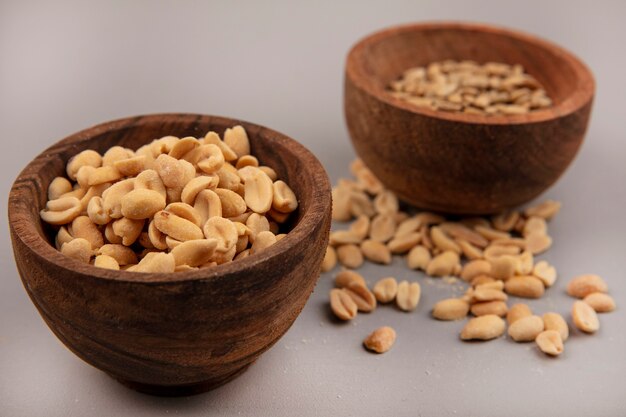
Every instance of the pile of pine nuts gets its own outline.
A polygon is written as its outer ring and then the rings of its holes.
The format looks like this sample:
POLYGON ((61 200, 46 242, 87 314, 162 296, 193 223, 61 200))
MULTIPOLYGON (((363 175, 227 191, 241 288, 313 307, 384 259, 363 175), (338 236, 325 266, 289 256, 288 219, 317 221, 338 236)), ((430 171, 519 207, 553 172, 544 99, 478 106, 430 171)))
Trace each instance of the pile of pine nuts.
POLYGON ((69 160, 66 169, 67 177, 56 177, 49 186, 47 207, 39 212, 43 221, 58 227, 55 242, 56 248, 69 257, 104 268, 137 272, 175 272, 209 267, 247 257, 272 245, 285 236, 279 229, 299 205, 295 194, 285 182, 278 179, 275 170, 263 165, 251 154, 248 136, 243 126, 236 126, 225 130, 223 141, 216 132, 208 132, 204 138, 165 136, 141 147, 135 151, 115 145, 102 155, 93 150, 82 151, 69 160))
POLYGON ((425 107, 435 110, 489 115, 498 114, 524 114, 534 110, 550 107, 552 103, 545 90, 535 78, 525 72, 521 65, 510 65, 502 63, 489 62, 482 65, 472 61, 458 61, 449 60, 441 62, 434 62, 425 67, 417 67, 406 70, 400 79, 392 82, 389 87, 393 96, 419 107, 425 107))
MULTIPOLYGON (((508 323, 508 335, 516 342, 536 341, 539 349, 549 355, 560 355, 569 333, 567 322, 559 313, 547 312, 541 316, 534 315, 528 305, 520 303, 508 307, 509 296, 532 299, 540 298, 557 280, 557 269, 544 260, 536 262, 535 257, 552 247, 552 239, 548 233, 548 223, 560 210, 560 203, 549 200, 521 211, 512 210, 490 217, 468 217, 452 221, 439 214, 428 212, 409 213, 401 209, 397 197, 383 185, 360 160, 355 160, 350 167, 355 179, 340 179, 333 189, 333 220, 341 222, 352 221, 347 229, 332 231, 322 267, 323 272, 331 271, 339 262, 343 268, 335 277, 335 287, 330 294, 330 307, 340 320, 351 320, 360 312, 369 313, 376 309, 377 304, 394 302, 401 311, 412 311, 417 307, 421 293, 420 283, 404 281, 398 284, 394 277, 382 278, 370 291, 364 278, 354 271, 366 261, 389 265, 393 255, 404 255, 408 269, 424 271, 428 276, 454 280, 458 278, 470 285, 463 296, 439 301, 432 308, 432 317, 438 320, 462 320, 471 313, 474 317, 467 322, 460 335, 462 340, 489 340, 502 336, 506 329, 505 316, 508 323)), ((587 333, 598 331, 599 323, 596 313, 614 311, 616 302, 609 296, 607 284, 597 275, 587 274, 574 278, 568 285, 568 294, 583 300, 574 302, 571 314, 575 327, 587 333)), ((366 348, 379 353, 387 351, 395 342, 396 334, 382 329, 363 341, 366 348)))

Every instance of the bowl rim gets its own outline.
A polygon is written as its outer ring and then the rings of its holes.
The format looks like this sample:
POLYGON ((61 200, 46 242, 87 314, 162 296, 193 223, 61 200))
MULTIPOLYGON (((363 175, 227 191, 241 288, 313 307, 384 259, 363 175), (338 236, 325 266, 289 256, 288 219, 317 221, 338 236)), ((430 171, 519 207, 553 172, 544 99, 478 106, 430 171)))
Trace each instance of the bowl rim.
POLYGON ((70 270, 93 278, 111 281, 151 285, 178 284, 185 282, 211 280, 249 270, 271 258, 282 255, 300 243, 302 238, 313 233, 324 220, 326 211, 330 214, 331 197, 329 177, 322 165, 312 152, 291 137, 267 127, 242 120, 228 117, 189 113, 156 113, 116 119, 92 126, 72 134, 56 142, 36 156, 19 174, 11 187, 8 204, 8 218, 11 231, 30 251, 33 255, 60 268, 70 270), (39 177, 36 173, 50 161, 60 157, 58 148, 64 148, 68 145, 80 145, 98 135, 127 127, 144 125, 157 122, 162 123, 167 119, 188 123, 198 123, 207 119, 212 124, 233 125, 242 125, 246 130, 270 140, 279 142, 292 153, 295 159, 301 161, 302 171, 312 177, 316 186, 311 192, 311 200, 308 208, 296 226, 282 239, 263 251, 239 260, 222 264, 211 268, 169 273, 142 273, 120 270, 111 270, 96 267, 65 256, 47 241, 37 230, 30 214, 25 214, 23 210, 16 210, 22 206, 13 203, 29 195, 30 191, 22 183, 37 183, 39 177))
POLYGON ((456 21, 426 21, 428 22, 410 23, 387 27, 365 36, 352 46, 347 56, 345 73, 347 78, 357 87, 376 99, 389 105, 417 115, 443 120, 470 124, 495 125, 506 125, 544 122, 572 114, 590 102, 595 92, 595 81, 592 73, 585 63, 571 52, 552 42, 526 32, 487 23, 456 21), (544 49, 566 61, 576 73, 578 83, 565 100, 555 106, 518 115, 484 115, 468 113, 438 111, 413 105, 399 98, 394 97, 373 83, 362 67, 362 57, 366 48, 370 45, 385 39, 409 32, 430 31, 439 29, 453 29, 471 32, 481 32, 499 36, 511 37, 544 49))

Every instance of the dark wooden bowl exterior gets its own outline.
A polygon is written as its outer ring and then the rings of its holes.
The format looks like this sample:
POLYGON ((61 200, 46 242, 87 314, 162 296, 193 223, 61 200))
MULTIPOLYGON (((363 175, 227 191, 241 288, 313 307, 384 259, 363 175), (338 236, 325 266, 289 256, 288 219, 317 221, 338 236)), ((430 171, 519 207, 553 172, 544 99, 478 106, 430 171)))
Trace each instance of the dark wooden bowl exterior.
POLYGON ((105 123, 72 135, 46 150, 27 166, 15 181, 9 197, 9 222, 16 263, 26 291, 50 328, 66 346, 84 360, 131 387, 149 393, 163 395, 181 395, 202 392, 222 384, 243 371, 286 332, 303 308, 317 281, 328 238, 331 213, 330 185, 325 171, 317 159, 301 145, 284 135, 263 127, 233 119, 191 114, 163 114, 136 117, 105 123), (295 226, 286 237, 270 248, 247 258, 213 268, 172 274, 143 274, 101 269, 66 258, 50 244, 50 237, 39 219, 39 211, 45 203, 47 186, 54 177, 63 174, 67 160, 81 150, 91 148, 101 152, 114 145, 134 148, 166 134, 200 136, 213 129, 219 133, 236 124, 244 125, 249 135, 253 153, 265 164, 274 168, 292 187, 298 196, 299 204, 295 226))
POLYGON ((344 108, 348 129, 356 152, 386 186, 398 194, 401 199, 424 209, 461 214, 480 214, 493 213, 525 203, 542 193, 558 179, 574 158, 583 140, 590 115, 595 86, 592 74, 582 62, 568 52, 553 44, 529 35, 485 25, 457 23, 425 23, 391 28, 374 34, 357 43, 348 54, 345 77, 344 108), (450 113, 415 107, 386 93, 386 87, 406 69, 446 59, 505 62, 511 64, 520 64, 543 84, 555 103, 553 107, 523 115, 489 116, 461 113, 450 113))

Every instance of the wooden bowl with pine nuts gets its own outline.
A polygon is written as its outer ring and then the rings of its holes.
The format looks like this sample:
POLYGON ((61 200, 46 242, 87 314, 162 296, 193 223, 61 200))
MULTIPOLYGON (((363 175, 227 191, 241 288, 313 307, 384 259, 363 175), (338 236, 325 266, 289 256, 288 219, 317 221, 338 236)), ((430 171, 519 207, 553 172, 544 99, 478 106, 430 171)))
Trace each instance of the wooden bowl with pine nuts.
POLYGON ((223 384, 241 373, 286 332, 302 310, 317 281, 328 240, 331 215, 331 197, 329 181, 322 165, 307 149, 289 137, 267 128, 233 119, 195 114, 158 114, 118 120, 94 126, 63 139, 40 154, 23 170, 14 183, 9 196, 9 225, 16 263, 25 289, 48 326, 67 347, 82 359, 133 389, 157 395, 184 395, 202 392, 223 384), (67 160, 85 148, 102 152, 117 144, 134 150, 153 139, 168 135, 199 137, 210 130, 222 135, 226 128, 242 125, 247 131, 252 152, 264 164, 273 168, 292 188, 298 198, 298 208, 293 214, 285 237, 266 249, 242 259, 208 268, 172 273, 143 273, 102 269, 67 257, 54 248, 52 229, 40 220, 40 211, 46 202, 46 191, 52 179, 64 173, 67 160))
POLYGON ((348 129, 357 154, 385 185, 402 199, 420 208, 455 214, 489 214, 517 206, 533 199, 553 184, 573 160, 583 140, 590 115, 595 86, 591 72, 580 60, 559 46, 530 35, 507 29, 479 24, 457 23, 423 23, 389 28, 366 37, 354 46, 347 57, 345 75, 344 108, 348 129), (542 85, 552 101, 552 106, 520 114, 479 114, 446 111, 416 106, 389 93, 389 86, 407 70, 445 60, 505 63, 511 65, 519 64, 542 85))

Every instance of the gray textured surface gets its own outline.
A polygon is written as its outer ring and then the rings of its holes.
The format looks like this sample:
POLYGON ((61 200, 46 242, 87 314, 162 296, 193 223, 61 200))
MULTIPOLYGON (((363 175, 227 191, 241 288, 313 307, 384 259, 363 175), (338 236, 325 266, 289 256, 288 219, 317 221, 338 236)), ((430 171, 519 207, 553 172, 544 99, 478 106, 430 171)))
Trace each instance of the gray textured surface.
POLYGON ((602 329, 596 336, 573 334, 562 357, 554 361, 539 354, 532 345, 515 344, 504 339, 482 344, 462 344, 456 337, 462 323, 439 323, 427 318, 433 302, 451 293, 452 288, 407 271, 399 260, 390 269, 368 265, 362 270, 371 280, 386 275, 419 280, 423 285, 423 298, 417 311, 408 315, 386 307, 343 326, 330 322, 326 299, 332 277, 324 274, 306 308, 287 335, 240 378, 213 392, 189 398, 157 399, 127 390, 65 349, 45 326, 28 299, 18 279, 6 231, 0 243, 0 416, 16 416, 307 415, 626 416, 626 341, 624 255, 626 251, 626 186, 624 110, 626 57, 619 48, 626 37, 623 2, 536 1, 509 2, 485 1, 436 2, 432 1, 326 2, 308 6, 274 2, 177 2, 173 1, 33 2, 2 0, 0 4, 0 165, 2 173, 0 208, 4 214, 11 181, 29 160, 58 138, 96 123, 128 115, 164 111, 188 111, 228 115, 267 125, 295 137, 316 153, 334 180, 347 173, 347 164, 353 156, 344 125, 341 106, 343 62, 349 46, 366 33, 396 23, 429 19, 462 19, 491 22, 520 28, 556 41, 581 56, 594 71, 598 84, 597 98, 586 143, 573 166, 545 196, 564 201, 564 209, 550 227, 556 244, 545 257, 557 266, 562 277, 544 299, 531 303, 539 312, 549 308, 566 314, 572 301, 563 292, 567 278, 590 270, 605 276, 620 307, 616 313, 601 316, 602 329), (361 339, 378 325, 391 324, 398 330, 398 341, 392 352, 377 357, 360 348, 361 339))

